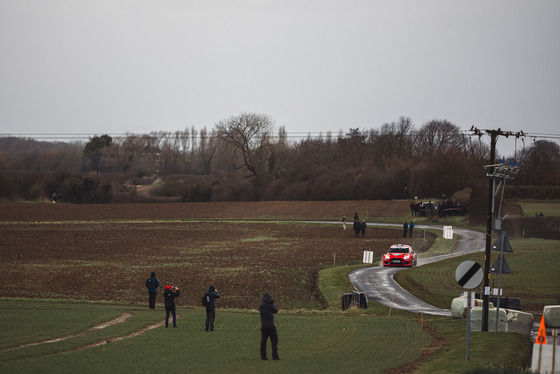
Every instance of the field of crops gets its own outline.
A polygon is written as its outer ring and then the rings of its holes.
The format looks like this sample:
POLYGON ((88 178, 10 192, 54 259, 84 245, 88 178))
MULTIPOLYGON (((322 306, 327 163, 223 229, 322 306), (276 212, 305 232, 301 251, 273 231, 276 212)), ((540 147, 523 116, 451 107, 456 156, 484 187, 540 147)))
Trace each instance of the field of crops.
MULTIPOLYGON (((282 309, 319 309, 325 306, 316 286, 318 270, 327 266, 360 263, 364 249, 373 250, 378 258, 392 244, 401 239, 399 230, 383 229, 368 229, 365 238, 355 238, 351 229, 343 230, 342 225, 294 224, 252 220, 227 221, 203 218, 178 219, 180 210, 190 212, 190 217, 216 214, 232 210, 228 203, 197 210, 202 205, 176 204, 84 206, 47 204, 20 204, 11 209, 2 204, 3 218, 13 220, 0 223, 0 270, 4 276, 4 285, 0 290, 0 296, 16 297, 64 298, 126 302, 141 302, 146 300, 145 280, 153 270, 163 284, 177 285, 183 292, 179 305, 199 306, 201 294, 213 283, 221 291, 220 307, 249 309, 256 308, 264 291, 273 293, 282 309)), ((275 208, 266 203, 261 206, 251 204, 237 213, 260 217, 275 208)), ((411 241, 420 252, 431 245, 432 236, 427 240, 416 238, 411 241)), ((156 302, 162 302, 161 291, 156 302)), ((222 213, 230 218, 234 213, 222 213)))

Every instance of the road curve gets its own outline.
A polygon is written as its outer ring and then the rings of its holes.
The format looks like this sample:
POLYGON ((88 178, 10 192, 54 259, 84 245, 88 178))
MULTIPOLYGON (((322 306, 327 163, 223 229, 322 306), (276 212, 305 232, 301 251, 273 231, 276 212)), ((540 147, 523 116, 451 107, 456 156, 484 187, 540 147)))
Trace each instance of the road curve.
MULTIPOLYGON (((451 316, 451 311, 448 309, 442 309, 425 303, 405 290, 394 280, 393 275, 404 268, 385 268, 381 266, 365 268, 352 271, 349 275, 350 280, 358 292, 364 292, 369 300, 379 303, 385 306, 406 310, 411 312, 445 316, 451 316)), ((481 251, 485 250, 485 238, 483 233, 463 228, 453 228, 454 234, 459 235, 458 243, 452 254, 440 255, 427 258, 418 258, 418 266, 440 261, 455 256, 481 251)), ((443 226, 420 225, 416 225, 417 230, 426 228, 443 230, 443 226)), ((369 226, 403 226, 398 224, 380 224, 370 223, 369 226)))

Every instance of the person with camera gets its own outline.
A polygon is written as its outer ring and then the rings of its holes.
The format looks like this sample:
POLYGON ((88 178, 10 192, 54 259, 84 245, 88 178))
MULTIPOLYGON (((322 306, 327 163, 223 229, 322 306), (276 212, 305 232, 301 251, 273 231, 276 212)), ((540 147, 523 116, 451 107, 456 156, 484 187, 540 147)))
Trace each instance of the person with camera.
POLYGON ((173 327, 177 327, 176 324, 176 315, 175 298, 180 295, 179 287, 166 285, 163 294, 164 298, 166 315, 165 322, 165 326, 167 329, 169 320, 169 314, 171 313, 173 317, 173 327))
POLYGON ((261 360, 267 360, 266 347, 268 338, 270 337, 272 349, 272 356, 273 360, 279 360, 277 349, 278 337, 274 321, 274 314, 278 312, 278 310, 270 294, 267 293, 263 296, 262 303, 259 308, 261 320, 261 360))
POLYGON ((211 285, 206 293, 207 301, 206 308, 206 312, 205 331, 214 331, 215 310, 216 308, 216 298, 220 298, 220 294, 214 285, 211 285))

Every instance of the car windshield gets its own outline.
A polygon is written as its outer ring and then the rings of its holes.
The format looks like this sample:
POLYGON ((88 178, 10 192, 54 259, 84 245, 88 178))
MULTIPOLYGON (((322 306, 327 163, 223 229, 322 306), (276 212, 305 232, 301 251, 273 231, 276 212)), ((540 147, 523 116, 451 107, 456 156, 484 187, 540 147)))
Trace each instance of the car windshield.
POLYGON ((409 253, 409 248, 397 247, 395 248, 391 248, 389 251, 389 253, 409 253))

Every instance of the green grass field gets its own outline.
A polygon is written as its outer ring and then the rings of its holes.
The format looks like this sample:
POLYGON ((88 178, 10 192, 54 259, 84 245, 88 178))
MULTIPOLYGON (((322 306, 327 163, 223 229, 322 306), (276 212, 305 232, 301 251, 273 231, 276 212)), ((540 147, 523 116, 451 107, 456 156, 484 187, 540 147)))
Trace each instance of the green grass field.
POLYGON ((542 212, 544 216, 560 216, 560 200, 548 200, 544 201, 538 200, 520 200, 516 202, 522 207, 524 216, 532 217, 542 212))
POLYGON ((407 318, 366 315, 359 313, 307 313, 289 314, 279 313, 276 320, 279 337, 279 349, 280 361, 261 361, 259 348, 260 340, 260 320, 257 312, 218 310, 215 332, 204 332, 204 311, 200 308, 179 307, 178 328, 157 327, 137 336, 83 349, 88 344, 102 342, 124 336, 163 319, 165 313, 160 305, 154 312, 138 305, 119 305, 53 301, 2 299, 0 303, 0 334, 2 345, 0 352, 0 373, 68 373, 72 372, 93 373, 107 372, 118 373, 165 371, 199 373, 207 372, 254 373, 263 371, 277 373, 299 372, 316 373, 322 372, 379 373, 398 364, 414 361, 420 357, 422 349, 430 345, 430 335, 422 330, 419 324, 407 318), (89 330, 99 322, 113 318, 124 313, 134 314, 125 322, 94 331, 89 330), (75 335, 61 341, 17 348, 24 344, 68 336, 75 335))

